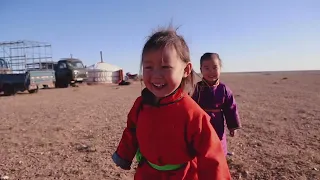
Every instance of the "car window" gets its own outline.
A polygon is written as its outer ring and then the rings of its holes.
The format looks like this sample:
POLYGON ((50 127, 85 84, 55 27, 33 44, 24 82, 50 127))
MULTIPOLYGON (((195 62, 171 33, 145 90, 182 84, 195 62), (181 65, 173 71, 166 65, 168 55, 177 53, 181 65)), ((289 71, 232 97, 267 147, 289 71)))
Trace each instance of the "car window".
POLYGON ((66 69, 67 67, 66 63, 62 63, 59 65, 59 69, 66 69))

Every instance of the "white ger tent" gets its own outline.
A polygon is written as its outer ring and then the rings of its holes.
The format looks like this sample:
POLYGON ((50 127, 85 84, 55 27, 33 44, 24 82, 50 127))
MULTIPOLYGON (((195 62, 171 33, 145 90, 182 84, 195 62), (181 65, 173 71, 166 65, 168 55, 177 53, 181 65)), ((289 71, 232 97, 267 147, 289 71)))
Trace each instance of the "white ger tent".
POLYGON ((88 78, 87 82, 90 83, 119 83, 122 79, 123 81, 123 71, 120 67, 103 62, 99 62, 97 63, 92 65, 88 67, 88 78))

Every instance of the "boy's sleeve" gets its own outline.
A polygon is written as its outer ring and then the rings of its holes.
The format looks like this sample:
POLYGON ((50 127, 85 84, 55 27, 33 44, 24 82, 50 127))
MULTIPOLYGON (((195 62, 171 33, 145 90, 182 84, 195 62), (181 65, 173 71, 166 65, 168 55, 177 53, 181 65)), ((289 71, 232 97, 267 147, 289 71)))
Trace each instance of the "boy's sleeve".
POLYGON ((138 148, 138 142, 136 136, 136 125, 139 107, 141 102, 141 97, 137 98, 128 114, 127 121, 127 125, 123 132, 122 137, 116 151, 112 156, 112 158, 115 164, 123 169, 128 170, 130 170, 131 165, 138 148))
POLYGON ((242 128, 241 127, 240 118, 239 119, 238 109, 234 96, 231 90, 226 86, 225 89, 225 101, 223 107, 223 111, 226 119, 226 123, 229 130, 242 128))
POLYGON ((191 141, 192 146, 195 151, 197 159, 198 169, 198 175, 199 179, 204 180, 230 180, 231 178, 227 161, 222 148, 221 143, 210 122, 210 117, 206 114, 201 117, 197 118, 199 120, 195 120, 189 124, 188 133, 191 141))

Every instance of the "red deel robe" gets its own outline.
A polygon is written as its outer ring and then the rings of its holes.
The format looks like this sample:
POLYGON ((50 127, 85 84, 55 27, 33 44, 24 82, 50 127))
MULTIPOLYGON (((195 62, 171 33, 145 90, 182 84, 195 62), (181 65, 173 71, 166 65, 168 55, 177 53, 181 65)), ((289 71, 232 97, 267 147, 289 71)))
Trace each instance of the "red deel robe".
POLYGON ((157 103, 152 105, 144 103, 142 104, 142 96, 138 97, 128 115, 127 126, 124 131, 120 142, 114 156, 122 161, 127 162, 130 168, 131 163, 137 151, 138 147, 146 160, 139 164, 134 177, 135 180, 227 180, 231 179, 230 173, 220 141, 215 131, 210 123, 210 117, 192 99, 179 88, 176 92, 169 96, 162 99, 157 103), (152 168, 147 161, 160 166, 171 164, 186 164, 178 170, 160 171, 152 168))

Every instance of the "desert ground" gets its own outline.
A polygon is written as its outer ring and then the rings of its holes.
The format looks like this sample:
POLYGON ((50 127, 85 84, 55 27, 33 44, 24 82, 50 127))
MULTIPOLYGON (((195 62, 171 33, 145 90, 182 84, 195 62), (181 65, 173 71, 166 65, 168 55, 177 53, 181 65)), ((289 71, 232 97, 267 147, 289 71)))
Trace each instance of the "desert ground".
MULTIPOLYGON (((0 177, 18 180, 30 179, 35 180, 60 179, 86 179, 90 180, 111 179, 117 180, 124 179, 132 179, 134 170, 124 171, 118 168, 112 163, 111 155, 115 150, 122 135, 122 131, 126 124, 126 116, 136 97, 140 95, 141 86, 138 82, 128 86, 108 85, 85 85, 69 88, 41 90, 36 94, 23 93, 10 97, 0 97, 0 177)), ((315 180, 320 178, 320 71, 312 71, 308 72, 273 72, 251 73, 228 73, 222 74, 222 79, 233 91, 238 104, 243 128, 238 132, 237 136, 232 138, 228 136, 229 151, 235 152, 228 160, 233 179, 250 179, 280 180, 284 179, 307 180, 315 180)))

